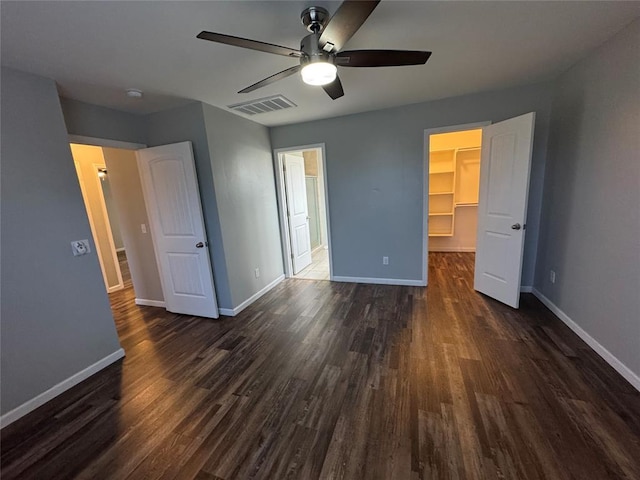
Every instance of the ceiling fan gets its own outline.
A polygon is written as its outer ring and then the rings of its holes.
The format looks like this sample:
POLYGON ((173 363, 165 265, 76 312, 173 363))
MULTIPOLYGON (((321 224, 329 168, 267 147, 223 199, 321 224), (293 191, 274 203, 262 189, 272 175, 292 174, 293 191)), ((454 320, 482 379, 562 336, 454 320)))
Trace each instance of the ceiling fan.
POLYGON ((334 100, 344 95, 343 87, 337 73, 337 67, 380 67, 418 65, 425 64, 432 54, 427 51, 389 50, 361 50, 343 51, 343 47, 362 25, 376 7, 380 0, 367 1, 357 0, 345 0, 330 19, 328 10, 321 7, 308 7, 301 13, 301 20, 311 34, 303 38, 299 50, 249 39, 205 31, 198 34, 196 38, 299 59, 299 64, 268 77, 237 92, 248 93, 300 72, 304 82, 311 85, 320 85, 329 96, 334 100))

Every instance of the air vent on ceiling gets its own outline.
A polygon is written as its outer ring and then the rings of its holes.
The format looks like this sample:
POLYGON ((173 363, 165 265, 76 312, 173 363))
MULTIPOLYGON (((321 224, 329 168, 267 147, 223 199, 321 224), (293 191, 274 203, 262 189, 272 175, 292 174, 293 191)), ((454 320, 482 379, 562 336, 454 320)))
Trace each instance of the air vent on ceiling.
POLYGON ((276 95, 274 96, 267 97, 228 106, 230 109, 249 115, 272 112, 298 106, 296 104, 282 95, 276 95))

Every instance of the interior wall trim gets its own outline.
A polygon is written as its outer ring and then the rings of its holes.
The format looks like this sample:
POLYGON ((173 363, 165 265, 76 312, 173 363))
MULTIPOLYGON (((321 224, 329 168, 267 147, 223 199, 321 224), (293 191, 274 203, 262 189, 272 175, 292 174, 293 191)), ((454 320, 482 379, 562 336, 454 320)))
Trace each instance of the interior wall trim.
POLYGON ((262 289, 234 308, 232 309, 223 308, 219 308, 219 314, 227 316, 235 316, 272 289, 285 279, 285 275, 283 274, 267 285, 262 289))
POLYGON ((355 283, 390 285, 407 286, 415 286, 422 287, 426 286, 426 280, 420 280, 399 279, 379 278, 356 277, 346 276, 333 276, 332 281, 355 283))
POLYGON ((144 144, 129 142, 86 136, 72 134, 68 134, 68 139, 70 143, 74 143, 104 147, 116 148, 136 150, 148 147, 144 144))
POLYGON ((543 294, 534 287, 533 294, 553 313, 575 333, 597 353, 613 368, 629 382, 636 390, 640 391, 640 377, 630 369, 613 354, 609 351, 595 339, 584 330, 564 312, 543 294))
POLYGON ((159 307, 166 308, 166 305, 164 301, 155 300, 140 298, 135 298, 135 305, 146 306, 159 307))
POLYGON ((98 361, 55 385, 49 389, 10 411, 0 417, 0 428, 3 428, 24 416, 88 378, 103 369, 117 361, 125 356, 125 351, 121 348, 98 361))
POLYGON ((443 248, 435 247, 431 246, 430 248, 429 246, 429 252, 475 252, 477 248, 473 247, 441 247, 443 248))

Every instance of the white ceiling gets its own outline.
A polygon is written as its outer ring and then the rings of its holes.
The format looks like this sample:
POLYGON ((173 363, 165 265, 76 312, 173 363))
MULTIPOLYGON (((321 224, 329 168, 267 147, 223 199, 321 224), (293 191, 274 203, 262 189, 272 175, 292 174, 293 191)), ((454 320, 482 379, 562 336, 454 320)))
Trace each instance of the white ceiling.
POLYGON ((65 97, 136 113, 149 113, 196 99, 225 109, 227 105, 281 93, 299 106, 289 110, 252 116, 252 120, 271 126, 335 116, 542 81, 558 75, 640 15, 640 2, 482 2, 423 2, 383 1, 347 45, 346 49, 375 48, 429 50, 434 54, 425 66, 368 69, 340 68, 345 96, 333 102, 319 87, 309 87, 296 75, 249 94, 237 95, 238 90, 297 63, 294 59, 208 42, 194 38, 203 29, 297 48, 306 32, 298 17, 306 6, 321 5, 333 13, 341 2, 311 1, 209 2, 114 2, 110 1, 60 2, 1 2, 1 60, 4 65, 54 78, 65 97), (144 100, 126 99, 123 91, 131 86, 145 91, 144 100))

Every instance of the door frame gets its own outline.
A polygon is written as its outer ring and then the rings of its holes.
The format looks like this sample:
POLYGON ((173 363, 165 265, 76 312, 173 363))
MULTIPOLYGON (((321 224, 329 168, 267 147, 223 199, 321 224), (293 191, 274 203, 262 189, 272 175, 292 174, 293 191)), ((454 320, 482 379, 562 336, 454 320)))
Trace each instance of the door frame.
MULTIPOLYGON (((423 227, 422 281, 424 286, 428 286, 428 240, 429 242, 428 229, 429 195, 429 168, 430 136, 434 134, 448 133, 452 132, 479 129, 492 124, 491 121, 478 122, 454 125, 425 129, 423 135, 424 135, 423 166, 423 213, 422 217, 423 227)), ((480 181, 483 181, 481 176, 480 181)))
POLYGON ((329 277, 332 281, 334 277, 333 270, 330 218, 328 191, 328 183, 326 175, 326 151, 324 143, 313 144, 280 148, 273 151, 276 179, 276 188, 282 248, 285 278, 289 278, 293 276, 293 268, 291 256, 291 241, 289 231, 289 223, 287 213, 287 204, 285 184, 283 155, 287 153, 296 152, 307 150, 317 150, 322 158, 318 163, 319 175, 319 180, 318 191, 322 190, 324 194, 324 208, 326 220, 326 226, 327 244, 329 259, 329 277))
POLYGON ((118 148, 130 150, 136 150, 144 148, 148 148, 146 144, 120 141, 80 135, 68 134, 68 143, 72 143, 88 145, 111 148, 118 148))
MULTIPOLYGON (((118 284, 110 287, 108 280, 104 263, 103 251, 97 239, 96 225, 92 211, 89 205, 89 201, 87 189, 87 184, 79 162, 73 159, 75 170, 83 201, 83 205, 89 224, 93 242, 96 251, 96 255, 98 260, 103 281, 107 293, 111 293, 122 289, 123 285, 121 273, 117 260, 117 255, 114 257, 115 263, 114 267, 118 278, 118 284)), ((107 231, 108 236, 111 236, 110 227, 107 231)), ((92 164, 92 170, 93 170, 96 164, 92 164)), ((101 192, 101 186, 98 186, 99 191, 101 192)), ((109 240, 111 244, 111 238, 109 240)))
POLYGON ((92 163, 92 172, 94 176, 100 201, 100 205, 106 229, 108 236, 108 240, 111 253, 115 261, 115 268, 118 281, 117 285, 108 289, 108 293, 124 289, 124 284, 118 257, 113 237, 113 233, 111 225, 111 220, 109 216, 104 195, 102 180, 97 173, 102 169, 106 169, 106 164, 92 163))

